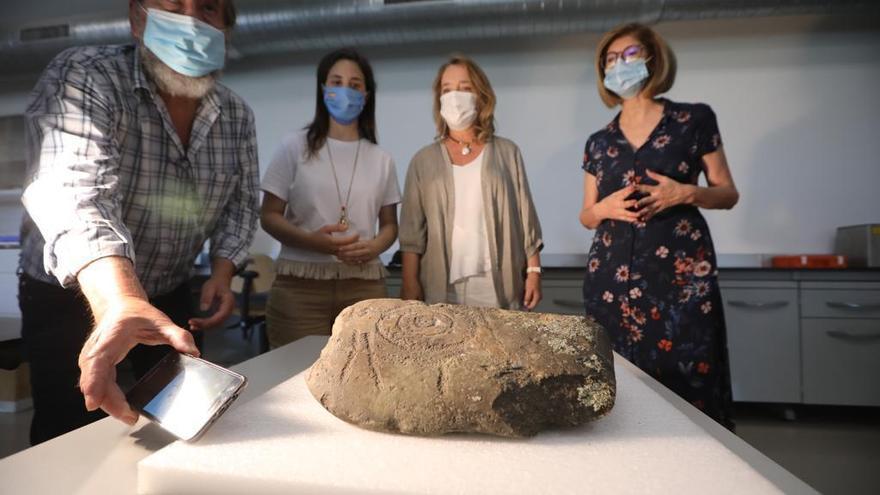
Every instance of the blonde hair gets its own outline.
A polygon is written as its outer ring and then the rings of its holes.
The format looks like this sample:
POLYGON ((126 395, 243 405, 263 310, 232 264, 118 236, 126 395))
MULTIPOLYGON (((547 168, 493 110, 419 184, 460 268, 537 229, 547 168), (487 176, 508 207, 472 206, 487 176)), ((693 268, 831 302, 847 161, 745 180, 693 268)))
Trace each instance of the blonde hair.
POLYGON ((615 28, 604 34, 597 47, 595 65, 599 95, 607 107, 611 108, 620 104, 623 100, 619 95, 607 89, 604 85, 605 72, 604 63, 608 48, 616 40, 625 36, 633 36, 645 49, 649 75, 642 90, 647 96, 652 98, 670 90, 674 83, 677 67, 675 55, 669 46, 661 36, 648 26, 638 23, 630 23, 615 28))
POLYGON ((496 103, 496 97, 488 78, 482 69, 472 60, 466 56, 457 54, 450 57, 439 69, 433 84, 434 99, 433 114, 438 138, 447 137, 449 130, 447 125, 440 113, 440 103, 442 80, 443 74, 447 68, 453 65, 457 65, 465 67, 476 95, 476 102, 477 116, 474 123, 476 137, 479 142, 486 142, 494 136, 495 128, 494 110, 496 103))

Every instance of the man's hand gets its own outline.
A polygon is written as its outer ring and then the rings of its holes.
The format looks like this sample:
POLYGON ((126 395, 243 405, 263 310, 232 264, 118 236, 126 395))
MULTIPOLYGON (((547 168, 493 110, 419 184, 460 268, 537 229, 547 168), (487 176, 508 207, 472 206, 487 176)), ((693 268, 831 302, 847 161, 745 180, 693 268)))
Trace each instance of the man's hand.
POLYGON ((230 288, 232 278, 236 270, 235 264, 230 260, 217 257, 212 262, 212 276, 202 285, 199 306, 202 313, 207 312, 212 308, 217 308, 210 316, 198 318, 192 318, 188 320, 190 330, 195 331, 203 330, 215 327, 223 323, 232 312, 235 306, 235 297, 230 288))
POLYGON ((86 408, 91 411, 101 408, 110 415, 129 424, 137 422, 138 414, 130 407, 116 381, 115 367, 135 345, 141 343, 151 345, 168 344, 178 351, 198 356, 199 352, 190 333, 172 323, 168 317, 149 303, 147 296, 138 280, 130 260, 119 256, 109 256, 95 260, 80 270, 77 277, 81 290, 87 299, 96 322, 96 327, 85 343, 79 357, 81 391, 84 395, 86 408))
POLYGON ((214 313, 207 317, 197 318, 191 318, 188 322, 191 331, 196 331, 208 329, 218 326, 223 323, 231 314, 235 306, 235 297, 230 288, 230 282, 219 277, 212 277, 202 285, 200 301, 200 311, 205 312, 216 306, 214 313))
POLYGON ((128 404, 122 391, 116 382, 115 366, 122 361, 131 349, 138 344, 156 345, 169 344, 177 351, 198 356, 199 352, 190 333, 172 323, 167 316, 141 297, 120 297, 105 307, 95 329, 87 340, 79 356, 80 375, 80 388, 85 397, 86 408, 90 411, 100 408, 113 417, 132 425, 138 420, 138 414, 128 404))

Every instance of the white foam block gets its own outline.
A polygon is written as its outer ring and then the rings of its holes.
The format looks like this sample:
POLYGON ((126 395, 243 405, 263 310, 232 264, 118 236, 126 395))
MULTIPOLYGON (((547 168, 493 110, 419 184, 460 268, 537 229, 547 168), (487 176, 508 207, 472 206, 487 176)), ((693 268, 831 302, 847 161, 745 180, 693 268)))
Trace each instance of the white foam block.
POLYGON ((321 407, 306 388, 303 372, 223 417, 205 437, 193 444, 176 442, 138 463, 138 492, 142 493, 477 493, 701 493, 780 493, 775 485, 646 384, 651 379, 624 363, 616 364, 618 387, 617 404, 607 417, 572 430, 545 432, 529 439, 508 439, 479 435, 453 435, 436 438, 413 437, 367 431, 341 421, 321 407))

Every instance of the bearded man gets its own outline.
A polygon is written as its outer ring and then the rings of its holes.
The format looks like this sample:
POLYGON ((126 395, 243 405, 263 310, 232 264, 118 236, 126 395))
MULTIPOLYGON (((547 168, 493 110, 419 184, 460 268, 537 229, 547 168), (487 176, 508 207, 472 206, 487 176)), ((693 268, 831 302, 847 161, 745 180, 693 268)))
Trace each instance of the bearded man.
POLYGON ((237 267, 245 260, 257 220, 258 165, 254 117, 244 100, 216 81, 224 64, 227 39, 236 19, 232 0, 129 0, 129 18, 134 44, 71 48, 59 54, 46 68, 32 93, 26 112, 28 176, 22 199, 26 209, 22 227, 19 291, 24 349, 31 366, 34 411, 30 442, 40 443, 109 414, 132 425, 138 419, 116 382, 116 367, 127 355, 138 378, 172 348, 198 356, 199 331, 223 322, 235 306, 229 283, 237 267), (207 239, 210 244, 212 274, 201 290, 199 305, 204 317, 195 319, 189 279, 193 263, 207 239))

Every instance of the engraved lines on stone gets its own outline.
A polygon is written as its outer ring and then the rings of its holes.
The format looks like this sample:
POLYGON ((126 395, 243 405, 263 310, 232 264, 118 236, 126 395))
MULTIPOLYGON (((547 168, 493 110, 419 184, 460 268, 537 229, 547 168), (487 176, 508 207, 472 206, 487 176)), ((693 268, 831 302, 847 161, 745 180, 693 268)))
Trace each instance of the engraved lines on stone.
POLYGON ((366 354, 368 368, 370 372, 370 375, 377 389, 381 389, 381 378, 377 369, 373 361, 373 351, 370 336, 365 333, 361 334, 366 354))
POLYGON ((464 340, 469 336, 462 329, 468 328, 469 321, 456 322, 455 318, 442 308, 431 308, 430 313, 426 315, 416 309, 404 307, 398 310, 393 310, 383 315, 376 324, 377 334, 385 341, 393 345, 406 349, 421 349, 426 341, 430 342, 440 352, 444 354, 457 352, 463 349, 464 340))
POLYGON ((356 334, 352 333, 350 336, 349 348, 347 354, 345 362, 343 366, 339 375, 339 381, 340 383, 346 380, 349 370, 354 359, 357 343, 356 338, 356 334))
POLYGON ((365 332, 353 333, 350 335, 348 349, 346 356, 345 362, 339 374, 339 383, 347 381, 352 372, 353 364, 356 359, 363 357, 366 361, 366 366, 370 377, 377 389, 381 388, 381 377, 374 363, 373 357, 373 348, 369 334, 365 332))
POLYGON ((438 368, 438 375, 436 384, 438 393, 440 396, 444 396, 444 389, 445 387, 444 378, 443 363, 438 368))

